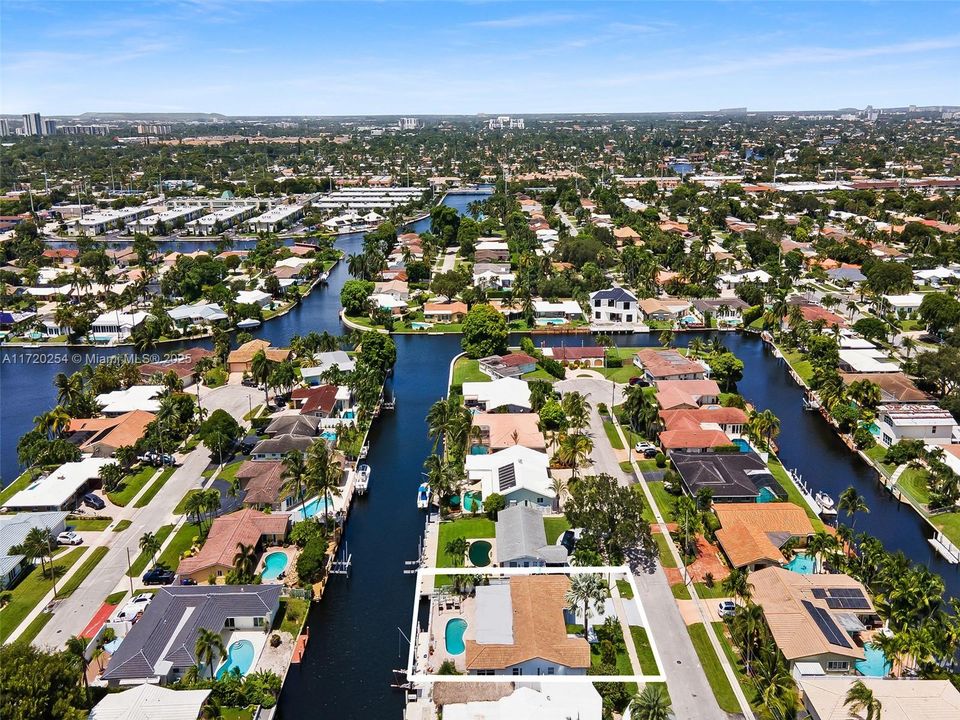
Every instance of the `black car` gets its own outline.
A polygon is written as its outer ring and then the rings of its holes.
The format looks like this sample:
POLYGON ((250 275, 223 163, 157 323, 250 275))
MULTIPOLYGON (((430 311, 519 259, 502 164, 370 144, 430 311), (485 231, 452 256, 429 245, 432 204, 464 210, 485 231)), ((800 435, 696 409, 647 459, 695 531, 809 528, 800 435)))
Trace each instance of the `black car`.
POLYGON ((179 583, 183 586, 193 586, 197 585, 197 581, 189 577, 182 577, 179 583))
POLYGON ((142 578, 144 585, 169 585, 175 580, 175 573, 171 570, 157 566, 146 573, 142 578))
POLYGON ((87 493, 82 496, 81 500, 83 505, 96 510, 101 510, 105 508, 105 503, 103 499, 92 493, 87 493))

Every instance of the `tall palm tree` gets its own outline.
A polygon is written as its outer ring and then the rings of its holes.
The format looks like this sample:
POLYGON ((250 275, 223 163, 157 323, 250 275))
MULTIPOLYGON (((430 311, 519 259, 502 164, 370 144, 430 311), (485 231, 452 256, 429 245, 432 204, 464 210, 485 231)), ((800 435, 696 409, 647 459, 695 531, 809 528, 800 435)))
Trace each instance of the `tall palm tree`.
POLYGON ((565 597, 568 608, 574 612, 582 608, 584 627, 584 636, 587 637, 589 626, 589 607, 592 602, 596 612, 600 612, 606 600, 607 594, 607 584, 599 575, 584 573, 573 575, 565 597))
POLYGON ((469 546, 469 542, 463 537, 456 537, 446 543, 444 550, 455 567, 462 567, 464 563, 464 558, 469 546))
POLYGON ((838 542, 834 536, 830 535, 824 531, 820 530, 810 537, 807 544, 807 550, 814 557, 815 572, 822 572, 823 556, 830 552, 838 547, 838 542))
POLYGON ((282 462, 283 469, 281 475, 282 484, 281 491, 283 495, 292 497, 294 502, 299 499, 302 503, 301 513, 304 514, 306 501, 304 490, 308 472, 303 453, 297 450, 290 450, 284 456, 282 462))
POLYGON ((589 421, 589 413, 592 407, 584 395, 575 391, 566 393, 562 399, 562 407, 569 421, 569 425, 579 431, 587 425, 589 421))
POLYGON ((150 555, 152 563, 155 562, 156 556, 161 548, 161 543, 154 533, 150 532, 146 532, 141 537, 138 544, 141 551, 150 555))
POLYGON ((87 676, 87 670, 89 666, 89 662, 85 654, 88 641, 82 637, 78 636, 72 636, 67 641, 65 645, 65 651, 76 661, 80 674, 80 683, 83 687, 88 703, 90 698, 90 691, 87 676))
POLYGON ((722 582, 722 587, 725 592, 742 601, 749 600, 751 593, 751 587, 748 578, 748 570, 733 568, 727 577, 722 582))
POLYGON ((555 510, 560 511, 563 504, 563 500, 568 494, 568 488, 567 483, 562 477, 554 476, 551 480, 551 489, 555 497, 555 510))
POLYGON ((315 441, 308 450, 307 457, 307 488, 310 493, 315 493, 324 498, 324 522, 328 521, 332 505, 332 497, 341 495, 340 481, 343 473, 342 466, 336 459, 322 438, 315 441))
POLYGON ((660 684, 647 684, 641 693, 635 694, 632 699, 630 716, 632 720, 668 720, 672 717, 670 700, 660 684))
POLYGON ((426 418, 428 428, 428 432, 433 441, 433 450, 436 451, 441 438, 446 431, 452 415, 454 398, 449 398, 445 399, 440 399, 433 403, 429 409, 426 418))
POLYGON ((203 517, 206 507, 206 503, 203 491, 198 490, 191 493, 184 504, 184 510, 187 515, 193 515, 196 519, 196 524, 202 528, 203 517))
POLYGON ((255 382, 263 386, 265 395, 265 402, 269 402, 269 385, 273 369, 273 362, 267 358, 266 353, 262 350, 258 350, 251 359, 251 376, 255 382))
POLYGON ((565 434, 561 436, 556 454, 563 465, 571 467, 573 471, 572 475, 576 479, 579 466, 586 461, 593 449, 593 441, 588 435, 577 433, 579 434, 565 434))
POLYGON ((236 552, 233 558, 233 566, 238 578, 241 582, 245 582, 252 578, 257 564, 257 552, 255 544, 245 545, 242 543, 238 543, 236 552))
POLYGON ((838 503, 838 509, 845 511, 851 517, 851 531, 855 530, 856 512, 870 513, 870 510, 863 496, 851 485, 840 495, 838 503))
POLYGON ((880 720, 882 711, 882 704, 880 700, 875 697, 873 692, 864 684, 862 680, 856 680, 850 687, 846 694, 844 702, 845 707, 849 706, 852 712, 863 713, 863 720, 880 720))
POLYGON ((226 650, 222 639, 219 633, 201 627, 198 631, 194 649, 196 658, 199 665, 205 666, 209 667, 210 679, 213 680, 215 666, 226 657, 226 650))

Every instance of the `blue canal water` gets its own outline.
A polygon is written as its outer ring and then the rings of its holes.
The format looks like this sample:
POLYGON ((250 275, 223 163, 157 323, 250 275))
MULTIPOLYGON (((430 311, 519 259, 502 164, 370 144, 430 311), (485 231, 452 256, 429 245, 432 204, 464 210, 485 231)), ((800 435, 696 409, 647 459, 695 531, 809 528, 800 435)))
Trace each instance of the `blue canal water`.
MULTIPOLYGON (((391 690, 392 669, 405 666, 408 647, 399 632, 409 633, 415 579, 403 573, 405 561, 416 559, 423 518, 414 505, 424 459, 432 449, 424 418, 431 403, 445 395, 450 359, 460 351, 459 336, 419 336, 397 335, 398 359, 389 391, 397 400, 396 411, 383 413, 371 430, 368 462, 381 479, 363 501, 353 505, 344 538, 354 561, 350 578, 333 578, 321 602, 312 607, 308 619, 311 643, 302 663, 289 672, 280 701, 282 717, 396 717, 403 705, 402 693, 391 690)), ((900 550, 944 576, 948 595, 960 596, 960 576, 955 568, 940 560, 928 546, 926 525, 908 509, 900 506, 879 488, 874 471, 853 455, 817 414, 802 411, 802 393, 779 362, 755 336, 724 333, 721 339, 746 364, 739 390, 760 409, 770 408, 781 420, 780 454, 787 468, 797 468, 812 487, 836 497, 852 484, 865 496, 872 512, 857 517, 857 529, 876 536, 891 550, 900 550)), ((29 350, 0 348, 0 471, 5 484, 17 476, 16 440, 32 426, 32 418, 56 403, 52 381, 57 372, 74 372, 83 362, 34 362, 28 356, 64 352, 58 348, 29 350)), ((293 335, 314 331, 344 332, 339 320, 339 291, 348 274, 343 262, 332 271, 327 288, 318 288, 292 312, 264 324, 255 334, 281 346, 293 335)), ((591 337, 538 336, 537 344, 592 345, 591 337)), ((656 334, 618 336, 618 343, 625 346, 657 346, 656 334)), ((347 253, 355 252, 363 243, 360 234, 339 237, 337 245, 347 253)), ((478 196, 450 195, 447 203, 462 211, 478 196)), ((695 336, 689 332, 675 338, 683 346, 695 336)), ((414 225, 419 232, 427 228, 428 220, 414 225)))

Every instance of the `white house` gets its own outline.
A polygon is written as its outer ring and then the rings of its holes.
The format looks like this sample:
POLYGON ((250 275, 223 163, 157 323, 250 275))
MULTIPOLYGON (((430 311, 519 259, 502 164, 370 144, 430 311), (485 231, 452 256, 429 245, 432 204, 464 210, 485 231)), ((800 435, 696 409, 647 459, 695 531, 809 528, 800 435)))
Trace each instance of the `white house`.
MULTIPOLYGON (((570 717, 579 720, 601 720, 603 713, 602 699, 592 683, 586 682, 579 683, 534 683, 517 687, 512 693, 497 700, 487 700, 447 703, 442 706, 444 720, 513 720, 517 718, 535 718, 539 720, 565 720, 570 717)), ((435 703, 439 704, 437 697, 444 695, 444 685, 435 685, 433 690, 435 703)))
POLYGON ((45 476, 33 482, 26 488, 18 492, 3 505, 9 509, 41 512, 74 509, 77 499, 85 490, 89 481, 97 479, 103 466, 115 462, 110 458, 94 458, 90 457, 78 462, 69 462, 60 466, 45 476))
POLYGON ((260 290, 243 290, 238 292, 235 299, 238 304, 254 304, 264 308, 268 307, 272 304, 273 300, 272 296, 268 293, 260 290))
POLYGON ((462 389, 464 402, 467 407, 476 407, 485 412, 489 412, 499 408, 506 408, 511 412, 531 412, 529 385, 525 381, 514 378, 503 378, 489 382, 464 382, 462 389))
POLYGON ((483 498, 493 494, 501 494, 509 505, 526 501, 532 505, 546 509, 550 508, 555 498, 548 471, 549 459, 546 454, 520 445, 515 445, 491 454, 468 455, 465 462, 468 481, 472 484, 479 484, 483 498))
POLYGON ((901 295, 885 295, 884 298, 898 315, 902 316, 917 312, 924 297, 922 293, 909 293, 901 295))
POLYGON ((610 323, 617 324, 639 322, 637 299, 633 293, 621 287, 614 287, 597 291, 590 295, 591 322, 595 324, 610 323))
MULTIPOLYGON (((535 316, 538 321, 547 321, 554 319, 560 319, 566 321, 581 319, 583 318, 583 312, 578 302, 574 300, 563 300, 556 302, 551 302, 546 300, 538 299, 533 301, 533 307, 535 316)), ((538 322, 538 324, 545 324, 542 322, 538 322)))
POLYGON ((174 690, 150 684, 141 684, 122 692, 106 694, 90 712, 88 720, 166 720, 173 718, 181 718, 185 720, 194 720, 198 717, 211 691, 207 689, 193 690, 174 690))
POLYGON ((902 439, 918 439, 930 444, 945 445, 960 441, 960 428, 951 413, 934 405, 912 404, 890 404, 880 406, 877 423, 881 431, 881 443, 887 446, 893 445, 902 439))
POLYGON ((156 413, 160 407, 159 395, 163 392, 164 387, 159 385, 134 385, 129 388, 101 394, 96 397, 96 401, 102 408, 102 415, 114 416, 137 410, 156 413))
POLYGON ((118 311, 112 311, 101 314, 92 322, 92 332, 96 340, 116 341, 123 340, 130 337, 134 329, 151 317, 148 313, 140 311, 129 313, 118 311))

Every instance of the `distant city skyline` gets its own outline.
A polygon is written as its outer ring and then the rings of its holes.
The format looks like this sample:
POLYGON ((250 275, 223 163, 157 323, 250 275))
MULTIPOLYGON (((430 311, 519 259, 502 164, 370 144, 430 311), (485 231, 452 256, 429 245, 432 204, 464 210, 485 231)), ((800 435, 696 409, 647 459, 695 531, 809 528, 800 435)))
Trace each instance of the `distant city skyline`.
POLYGON ((671 3, 333 2, 193 0, 135 3, 4 0, 0 15, 0 114, 68 115, 89 112, 211 112, 229 115, 382 115, 678 112, 743 107, 756 111, 940 105, 960 105, 960 5, 953 3, 671 3))

